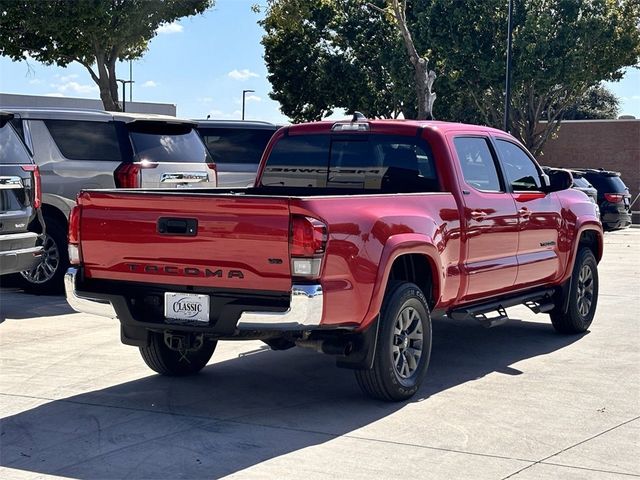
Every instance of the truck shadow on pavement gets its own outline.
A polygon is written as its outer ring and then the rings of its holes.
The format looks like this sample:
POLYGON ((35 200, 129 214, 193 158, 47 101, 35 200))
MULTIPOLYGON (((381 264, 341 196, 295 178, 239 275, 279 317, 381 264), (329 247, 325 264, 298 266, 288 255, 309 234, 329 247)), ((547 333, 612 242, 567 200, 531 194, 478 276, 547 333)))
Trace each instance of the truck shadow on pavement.
POLYGON ((61 295, 32 295, 24 292, 17 288, 0 288, 0 324, 8 319, 15 320, 31 319, 41 317, 48 317, 69 314, 74 312, 67 302, 65 296, 61 295))
MULTIPOLYGON (((411 402, 392 404, 374 401, 361 396, 351 371, 336 369, 330 357, 297 349, 281 352, 260 349, 236 358, 210 364, 201 374, 188 378, 167 378, 156 375, 55 401, 50 401, 1 420, 0 465, 24 471, 82 479, 125 478, 218 478, 284 455, 327 442, 346 434, 365 436, 373 434, 365 429, 381 429, 373 423, 385 418, 386 434, 393 439, 393 415, 411 402)), ((424 400, 446 390, 495 372, 527 375, 511 366, 516 362, 556 351, 578 340, 580 336, 556 335, 549 324, 514 321, 489 331, 471 322, 435 321, 434 326, 434 345, 429 373, 423 387, 412 402, 424 400)), ((288 466, 301 468, 299 456, 288 466)), ((23 398, 25 402, 42 403, 37 399, 23 398)))

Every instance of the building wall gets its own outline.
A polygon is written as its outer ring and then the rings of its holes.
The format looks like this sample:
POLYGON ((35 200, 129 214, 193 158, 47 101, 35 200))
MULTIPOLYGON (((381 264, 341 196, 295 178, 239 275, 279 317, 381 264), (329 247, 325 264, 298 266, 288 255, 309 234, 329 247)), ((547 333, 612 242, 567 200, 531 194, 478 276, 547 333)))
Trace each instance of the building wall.
MULTIPOLYGON (((101 101, 96 99, 91 99, 64 97, 56 97, 0 93, 0 107, 32 107, 55 108, 71 108, 103 110, 103 106, 101 101)), ((125 107, 127 112, 136 113, 163 114, 165 115, 176 116, 176 104, 171 104, 144 102, 130 102, 126 101, 125 107)))
MULTIPOLYGON (((640 189, 640 118, 631 120, 607 120, 565 121, 561 125, 556 138, 548 141, 545 146, 543 155, 538 158, 540 164, 558 167, 604 168, 608 170, 619 171, 624 182, 629 188, 634 200, 640 189)), ((640 210, 640 199, 631 209, 635 211, 640 210)))

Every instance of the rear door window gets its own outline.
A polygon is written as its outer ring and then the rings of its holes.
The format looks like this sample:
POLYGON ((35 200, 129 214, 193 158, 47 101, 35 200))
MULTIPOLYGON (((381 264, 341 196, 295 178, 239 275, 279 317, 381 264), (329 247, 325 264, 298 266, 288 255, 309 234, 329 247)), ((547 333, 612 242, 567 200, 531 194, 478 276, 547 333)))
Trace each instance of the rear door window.
POLYGON ((489 146, 488 139, 481 137, 458 137, 454 139, 454 144, 465 182, 470 186, 478 190, 488 192, 501 192, 502 190, 494 156, 489 146))
POLYGON ((263 129, 221 128, 213 128, 203 127, 198 130, 213 160, 218 164, 240 164, 257 165, 260 161, 263 152, 275 130, 263 129))
POLYGON ((507 141, 496 139, 496 145, 499 152, 506 177, 511 186, 514 191, 541 191, 542 187, 540 172, 533 161, 519 146, 507 141))
POLYGON ((120 143, 114 122, 99 122, 68 120, 45 120, 45 124, 62 155, 67 158, 73 160, 118 161, 122 161, 122 155, 120 143))

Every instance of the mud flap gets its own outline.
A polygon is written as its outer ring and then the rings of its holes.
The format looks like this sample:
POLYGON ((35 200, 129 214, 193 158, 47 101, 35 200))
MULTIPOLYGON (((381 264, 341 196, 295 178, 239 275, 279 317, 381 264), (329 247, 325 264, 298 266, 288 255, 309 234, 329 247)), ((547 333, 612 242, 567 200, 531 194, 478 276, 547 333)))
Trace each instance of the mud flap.
POLYGON ((149 331, 145 328, 131 326, 129 325, 121 324, 121 342, 126 345, 141 347, 145 347, 148 346, 149 338, 149 331))
POLYGON ((336 364, 339 368, 356 369, 371 369, 373 365, 379 327, 379 315, 370 326, 365 331, 356 333, 349 334, 349 340, 353 343, 354 347, 353 351, 348 356, 341 356, 336 359, 336 364))

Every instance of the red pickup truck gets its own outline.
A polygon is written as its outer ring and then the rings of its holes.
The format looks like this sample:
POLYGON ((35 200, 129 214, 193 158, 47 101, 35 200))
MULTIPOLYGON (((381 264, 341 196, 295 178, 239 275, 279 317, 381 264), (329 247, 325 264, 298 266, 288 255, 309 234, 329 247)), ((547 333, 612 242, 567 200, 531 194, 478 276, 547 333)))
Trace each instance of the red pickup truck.
POLYGON ((119 318, 123 343, 138 346, 147 366, 164 375, 187 375, 201 370, 211 358, 218 340, 260 339, 276 350, 297 346, 311 348, 336 356, 338 366, 355 369, 357 381, 365 394, 393 402, 411 397, 418 389, 429 365, 432 318, 476 319, 488 327, 507 321, 505 308, 523 303, 535 312, 548 313, 555 329, 562 333, 584 333, 594 318, 598 292, 597 265, 602 256, 603 233, 594 204, 581 192, 570 189, 571 174, 561 170, 547 177, 530 154, 509 134, 486 127, 440 122, 368 120, 356 116, 351 121, 310 123, 280 128, 265 150, 254 187, 245 189, 191 189, 93 190, 81 192, 70 220, 69 257, 75 265, 66 275, 67 300, 77 311, 119 318))

